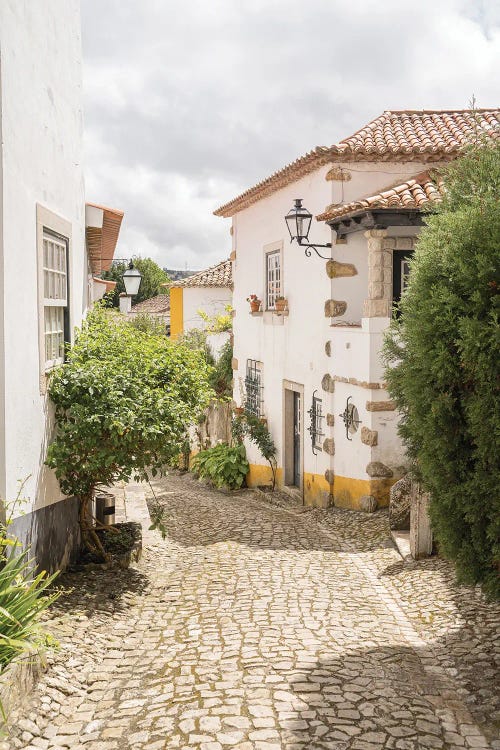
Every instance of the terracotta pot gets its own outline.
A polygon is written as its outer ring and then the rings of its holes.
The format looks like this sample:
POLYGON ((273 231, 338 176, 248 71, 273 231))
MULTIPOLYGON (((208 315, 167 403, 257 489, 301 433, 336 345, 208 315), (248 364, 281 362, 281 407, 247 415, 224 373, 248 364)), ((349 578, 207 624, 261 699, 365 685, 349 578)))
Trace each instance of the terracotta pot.
POLYGON ((275 308, 277 312, 284 312, 287 308, 287 301, 286 299, 282 299, 280 300, 276 300, 275 303, 275 308))
POLYGON ((244 408, 242 407, 235 407, 234 409, 234 413, 237 415, 242 415, 244 412, 244 408))
POLYGON ((250 304, 251 311, 252 313, 257 312, 259 312, 261 304, 261 301, 259 300, 255 300, 257 301, 251 301, 250 304))

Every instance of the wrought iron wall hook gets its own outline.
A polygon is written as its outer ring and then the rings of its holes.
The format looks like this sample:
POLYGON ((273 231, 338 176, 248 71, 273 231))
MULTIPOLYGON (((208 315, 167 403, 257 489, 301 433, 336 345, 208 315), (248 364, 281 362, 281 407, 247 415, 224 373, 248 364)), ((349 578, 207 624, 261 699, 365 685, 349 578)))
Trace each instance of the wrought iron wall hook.
POLYGON ((352 427, 354 432, 362 421, 354 416, 357 415, 357 410, 354 404, 350 403, 352 398, 350 395, 347 399, 346 406, 343 412, 339 415, 342 419, 345 425, 346 431, 346 436, 347 440, 352 441, 352 439, 349 435, 349 432, 352 427))
POLYGON ((319 258, 326 260, 331 260, 331 254, 327 256, 322 255, 318 250, 317 247, 332 247, 332 243, 328 243, 324 245, 319 245, 317 246, 309 244, 304 244, 300 242, 298 243, 302 248, 303 246, 306 257, 311 257, 312 255, 311 249, 317 254, 319 258))

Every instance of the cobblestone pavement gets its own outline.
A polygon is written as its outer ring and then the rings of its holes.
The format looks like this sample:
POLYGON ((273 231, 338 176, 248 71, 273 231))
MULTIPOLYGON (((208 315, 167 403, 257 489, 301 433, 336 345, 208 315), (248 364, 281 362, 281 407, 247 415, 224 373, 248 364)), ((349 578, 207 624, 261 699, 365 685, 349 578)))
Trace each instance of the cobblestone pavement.
POLYGON ((441 748, 498 748, 498 696, 495 692, 495 644, 498 652, 499 607, 487 603, 477 589, 454 586, 449 565, 435 560, 411 564, 403 562, 389 541, 385 513, 369 515, 339 511, 309 511, 271 505, 248 490, 229 495, 205 488, 190 477, 171 476, 154 485, 167 509, 168 540, 151 534, 143 560, 137 568, 119 572, 100 569, 64 576, 64 584, 75 589, 52 608, 49 624, 61 646, 49 656, 49 668, 29 700, 14 717, 15 727, 4 748, 114 750, 166 750, 170 748, 206 750, 359 750, 441 748))

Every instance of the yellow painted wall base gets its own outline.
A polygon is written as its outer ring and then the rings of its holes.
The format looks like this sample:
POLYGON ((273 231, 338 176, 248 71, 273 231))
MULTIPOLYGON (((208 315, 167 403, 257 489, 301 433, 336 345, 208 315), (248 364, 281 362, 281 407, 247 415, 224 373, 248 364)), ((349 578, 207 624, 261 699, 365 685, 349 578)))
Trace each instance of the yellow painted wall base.
MULTIPOLYGON (((304 504, 316 507, 327 507, 332 504, 331 493, 333 489, 334 506, 351 509, 359 509, 360 498, 364 495, 373 495, 377 500, 379 507, 386 507, 389 503, 389 492, 391 487, 397 479, 369 479, 365 480, 339 476, 335 476, 332 488, 321 474, 304 473, 304 504)), ((251 464, 247 479, 248 487, 271 486, 272 480, 272 474, 269 466, 251 464)), ((283 469, 277 468, 277 488, 283 488, 283 469)))

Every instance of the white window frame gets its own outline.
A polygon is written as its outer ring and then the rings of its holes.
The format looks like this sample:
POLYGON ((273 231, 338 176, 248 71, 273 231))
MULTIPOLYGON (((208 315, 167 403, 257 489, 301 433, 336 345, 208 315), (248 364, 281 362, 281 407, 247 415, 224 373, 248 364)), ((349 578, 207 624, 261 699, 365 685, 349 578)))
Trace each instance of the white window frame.
POLYGON ((283 242, 279 242, 264 246, 264 262, 265 284, 265 310, 275 310, 275 302, 277 297, 284 296, 283 288, 283 242))
POLYGON ((42 206, 37 205, 37 249, 38 271, 38 319, 39 339, 40 393, 45 393, 47 384, 46 375, 51 369, 64 361, 64 351, 60 351, 59 356, 46 358, 46 341, 49 327, 53 329, 51 333, 62 333, 63 345, 69 342, 71 327, 70 323, 71 253, 71 244, 72 228, 71 223, 42 206), (48 257, 47 250, 50 243, 57 249, 48 257), (62 310, 58 321, 55 320, 54 310, 62 310), (59 289, 57 283, 58 277, 60 280, 59 289), (47 280, 51 280, 51 284, 47 285, 47 280), (57 322, 58 330, 54 330, 57 322))

